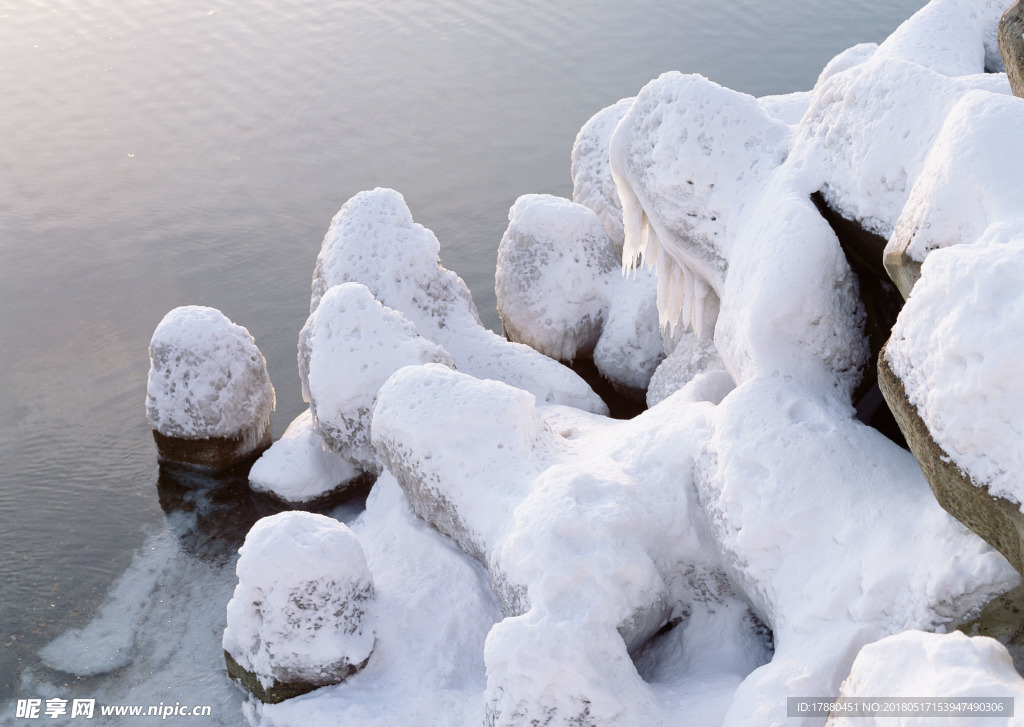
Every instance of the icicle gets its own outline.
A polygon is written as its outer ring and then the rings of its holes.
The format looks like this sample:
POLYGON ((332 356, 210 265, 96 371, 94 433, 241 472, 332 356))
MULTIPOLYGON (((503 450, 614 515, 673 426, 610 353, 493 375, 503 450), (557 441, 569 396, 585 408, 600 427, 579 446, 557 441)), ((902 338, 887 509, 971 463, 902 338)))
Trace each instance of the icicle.
POLYGON ((682 265, 683 277, 681 282, 681 286, 683 293, 683 302, 681 308, 681 318, 684 329, 685 330, 691 327, 691 323, 694 299, 693 291, 694 281, 694 275, 687 265, 682 265))
POLYGON ((694 292, 693 330, 698 337, 702 335, 705 309, 705 304, 710 288, 703 278, 695 275, 694 292))

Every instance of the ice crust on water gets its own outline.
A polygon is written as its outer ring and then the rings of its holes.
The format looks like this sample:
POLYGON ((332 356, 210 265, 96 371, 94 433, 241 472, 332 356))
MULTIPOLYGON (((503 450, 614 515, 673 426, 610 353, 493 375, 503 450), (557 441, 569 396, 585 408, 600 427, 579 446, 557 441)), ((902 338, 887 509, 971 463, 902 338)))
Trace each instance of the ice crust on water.
POLYGON ((344 666, 361 664, 369 657, 374 645, 374 583, 358 539, 347 526, 325 516, 298 511, 281 513, 259 520, 247 535, 236 565, 238 584, 227 607, 227 624, 223 637, 223 648, 244 668, 256 674, 264 688, 276 683, 300 681, 315 682, 344 666))
POLYGON ((151 426, 165 436, 190 439, 247 436, 258 442, 266 431, 275 402, 274 390, 266 370, 265 361, 248 330, 233 323, 216 309, 200 306, 184 306, 171 310, 155 329, 149 348, 151 364, 147 387, 147 417, 151 426))
MULTIPOLYGON (((881 695, 891 698, 937 697, 945 700, 1012 699, 1018 704, 1024 696, 1024 681, 1014 669, 1011 658, 1005 647, 994 639, 982 636, 970 637, 960 632, 940 634, 909 630, 865 646, 858 655, 840 693, 842 697, 862 697, 871 701, 881 695)), ((914 727, 926 723, 931 727, 959 727, 968 723, 1004 727, 1020 724, 1020 715, 1010 716, 996 712, 978 713, 974 721, 965 711, 943 713, 936 711, 930 714, 876 717, 847 717, 839 712, 828 721, 829 727, 914 727)))
POLYGON ((334 286, 325 292, 300 333, 298 358, 304 398, 308 401, 316 426, 328 448, 341 455, 363 471, 378 475, 380 466, 369 439, 370 412, 379 388, 393 372, 407 365, 432 362, 453 366, 452 359, 444 349, 420 335, 406 317, 378 302, 365 285, 351 282, 334 286))
POLYGON ((543 402, 571 405, 606 414, 608 408, 583 380, 569 369, 522 344, 509 343, 482 326, 468 288, 459 277, 439 264, 439 241, 429 230, 414 222, 402 196, 393 190, 380 188, 354 195, 334 218, 324 239, 314 272, 311 313, 330 287, 346 282, 364 283, 378 301, 406 316, 421 335, 446 349, 460 370, 478 377, 499 380, 532 392, 543 402))
POLYGON ((254 491, 270 493, 289 503, 297 504, 311 501, 360 476, 362 471, 349 460, 326 447, 311 413, 308 409, 290 423, 283 435, 254 463, 249 473, 249 484, 254 491))

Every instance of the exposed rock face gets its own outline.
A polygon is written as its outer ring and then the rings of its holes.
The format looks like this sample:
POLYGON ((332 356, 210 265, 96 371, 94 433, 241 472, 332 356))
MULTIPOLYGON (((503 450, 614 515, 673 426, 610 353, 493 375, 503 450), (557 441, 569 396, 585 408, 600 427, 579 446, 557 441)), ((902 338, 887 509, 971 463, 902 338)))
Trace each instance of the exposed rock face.
POLYGON ((1003 14, 998 27, 998 43, 1000 52, 1013 93, 1016 97, 1024 97, 1024 4, 1018 0, 1003 14))
POLYGON ((147 417, 152 427, 160 460, 187 464, 215 471, 228 468, 257 454, 271 444, 270 415, 275 403, 275 394, 268 375, 264 358, 246 329, 233 323, 216 309, 199 306, 183 306, 168 312, 154 332, 149 349, 151 363, 147 387, 147 417))
POLYGON ((1018 505, 1006 499, 992 496, 984 483, 977 483, 954 463, 951 456, 936 443, 926 424, 906 394, 903 383, 890 367, 884 348, 878 362, 879 382, 884 396, 897 421, 935 496, 941 506, 1004 555, 1019 572, 1024 573, 1024 517, 1018 505))
POLYGON ((239 581, 227 610, 227 624, 222 642, 229 674, 263 702, 277 702, 329 685, 339 683, 365 666, 374 647, 373 583, 359 540, 346 526, 328 517, 304 512, 285 512, 261 520, 251 529, 241 550, 236 569, 239 581))

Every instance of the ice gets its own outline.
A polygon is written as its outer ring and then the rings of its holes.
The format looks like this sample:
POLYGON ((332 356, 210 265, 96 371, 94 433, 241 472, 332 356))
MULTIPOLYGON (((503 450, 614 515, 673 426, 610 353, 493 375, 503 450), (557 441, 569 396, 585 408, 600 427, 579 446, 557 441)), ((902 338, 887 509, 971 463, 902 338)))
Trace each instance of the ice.
POLYGON ((249 473, 249 484, 254 491, 268 493, 292 505, 307 503, 331 492, 343 484, 358 479, 363 472, 350 461, 325 446, 311 412, 308 408, 290 423, 283 435, 254 463, 249 473))
POLYGON ((233 323, 216 309, 200 306, 183 306, 170 311, 157 326, 150 344, 151 364, 147 389, 147 416, 151 427, 167 437, 199 439, 245 435, 259 441, 269 426, 271 412, 275 404, 275 397, 263 357, 246 329, 233 323))
POLYGON ((647 391, 646 400, 649 407, 653 407, 683 387, 701 373, 712 371, 720 371, 729 381, 730 388, 732 383, 713 341, 710 337, 699 337, 691 332, 684 332, 672 350, 655 371, 650 380, 647 391))
POLYGON ((635 100, 631 97, 604 108, 587 121, 578 133, 571 152, 571 175, 573 183, 573 201, 586 206, 594 211, 617 250, 621 253, 624 242, 624 235, 621 204, 611 172, 609 154, 609 142, 616 126, 635 100))
POLYGON ((890 699, 908 698, 913 699, 934 698, 947 704, 941 712, 940 704, 922 705, 919 709, 930 706, 932 711, 926 715, 921 712, 900 716, 846 717, 840 712, 829 720, 830 727, 915 727, 925 723, 932 727, 958 727, 968 723, 1003 727, 1020 724, 1020 716, 1010 716, 1011 711, 1004 701, 1002 715, 997 711, 972 713, 964 709, 951 709, 949 705, 979 700, 984 704, 991 704, 997 700, 1018 700, 1024 697, 1024 681, 1014 668, 1008 651, 996 640, 982 636, 970 637, 960 632, 938 634, 909 630, 865 646, 859 653, 839 695, 848 698, 864 697, 869 704, 881 694, 890 699))
POLYGON ((379 388, 393 372, 406 365, 433 362, 453 366, 452 359, 444 349, 418 334, 416 328, 400 313, 381 304, 364 285, 352 282, 335 286, 326 291, 299 334, 299 369, 305 398, 324 443, 364 472, 379 473, 379 462, 369 440, 370 411, 379 388))
POLYGON ((247 536, 236 565, 238 584, 227 606, 227 621, 222 645, 240 666, 257 676, 264 689, 275 684, 297 682, 322 684, 346 678, 350 669, 360 669, 373 651, 375 617, 373 580, 357 537, 347 526, 323 515, 298 511, 280 513, 257 521, 247 536))
POLYGON ((314 274, 311 313, 331 286, 347 282, 359 282, 367 286, 379 302, 407 316, 421 335, 446 349, 460 370, 477 377, 499 380, 532 392, 543 402, 566 404, 605 414, 608 408, 574 372, 524 345, 507 342, 482 326, 468 289, 462 279, 440 265, 438 240, 430 231, 414 222, 402 196, 393 190, 379 188, 354 195, 338 212, 325 236, 314 274))
POLYGON ((705 325, 713 327, 733 239, 752 195, 786 156, 790 126, 769 116, 753 97, 724 88, 700 76, 668 72, 645 86, 617 127, 611 140, 611 169, 622 202, 625 237, 623 259, 635 267, 640 261, 656 270, 658 278, 658 304, 662 325, 692 327, 699 335, 705 325))

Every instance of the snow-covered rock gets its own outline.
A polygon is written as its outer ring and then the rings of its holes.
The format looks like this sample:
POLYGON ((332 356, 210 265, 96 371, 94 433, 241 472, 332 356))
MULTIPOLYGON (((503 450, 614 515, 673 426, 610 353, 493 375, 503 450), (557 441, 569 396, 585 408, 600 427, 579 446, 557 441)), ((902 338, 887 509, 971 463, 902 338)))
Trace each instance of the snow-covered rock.
POLYGON ((607 407, 581 378, 564 366, 522 344, 508 342, 482 326, 468 288, 459 277, 439 264, 439 241, 429 230, 414 222, 402 196, 393 190, 380 188, 352 196, 333 219, 319 254, 313 279, 311 309, 313 313, 330 287, 347 282, 362 282, 382 304, 402 313, 413 323, 420 335, 445 348, 461 371, 480 378, 495 379, 529 391, 545 402, 565 404, 607 414, 607 407))
MULTIPOLYGON (((566 407, 535 408, 533 396, 494 381, 480 381, 433 364, 399 370, 380 391, 373 417, 373 440, 389 472, 394 473, 416 513, 486 566, 506 619, 489 633, 484 655, 488 669, 487 710, 490 725, 528 724, 530 719, 549 719, 558 724, 656 724, 674 710, 639 675, 630 658, 660 627, 683 621, 668 642, 692 640, 706 622, 722 618, 740 630, 713 630, 692 660, 706 667, 731 688, 767 657, 756 621, 726 583, 693 486, 692 471, 697 448, 707 432, 708 403, 701 400, 698 386, 629 422, 618 424, 566 407), (731 656, 717 661, 712 654, 722 647, 731 656)), ((669 644, 646 647, 649 673, 692 674, 669 644)), ((711 711, 721 715, 727 701, 723 694, 711 711)))
POLYGON ((669 354, 659 365, 650 379, 646 397, 648 407, 653 407, 683 387, 701 373, 712 371, 722 371, 728 378, 724 364, 711 338, 698 336, 691 332, 684 332, 669 354))
POLYGON ((308 403, 318 430, 326 446, 352 463, 364 473, 379 474, 380 465, 369 439, 370 413, 378 390, 391 374, 404 366, 432 362, 453 366, 451 358, 443 348, 418 334, 416 328, 400 313, 381 304, 363 284, 345 282, 326 291, 300 333, 298 358, 304 398, 308 403))
POLYGON ((201 306, 183 306, 170 311, 155 329, 149 348, 150 360, 146 404, 148 421, 153 429, 161 459, 216 469, 228 467, 270 443, 270 416, 275 404, 275 394, 267 372, 264 358, 246 329, 233 323, 218 310, 201 306))
POLYGON ((495 287, 498 307, 507 336, 558 360, 570 362, 582 356, 591 356, 599 372, 623 394, 641 398, 653 372, 664 356, 657 314, 655 281, 647 271, 625 276, 621 270, 620 257, 591 208, 550 195, 523 195, 510 210, 508 226, 499 245, 495 287))
POLYGON ((571 152, 571 176, 573 183, 573 201, 588 207, 596 213, 609 237, 621 255, 624 242, 621 202, 610 169, 609 147, 611 136, 616 126, 629 109, 634 100, 631 96, 601 110, 585 123, 578 133, 571 152))
POLYGON ((611 140, 611 168, 622 203, 625 234, 624 260, 655 267, 658 279, 658 307, 663 325, 691 327, 699 334, 705 324, 714 327, 734 236, 749 204, 774 168, 785 159, 791 127, 767 114, 753 97, 721 87, 700 76, 666 73, 645 86, 617 127, 611 140))
POLYGON ((827 721, 828 727, 914 727, 924 724, 936 727, 957 727, 967 724, 1006 727, 1021 724, 1021 716, 1013 714, 1014 701, 1024 698, 1024 679, 1015 671, 1008 651, 996 640, 982 636, 970 637, 960 632, 940 634, 909 630, 865 646, 858 655, 840 693, 840 699, 850 699, 853 707, 858 697, 866 704, 878 703, 881 696, 892 705, 898 700, 912 701, 932 698, 946 703, 920 704, 901 715, 880 711, 873 716, 862 715, 846 717, 840 710, 827 721), (976 711, 954 705, 976 703, 976 711))
POLYGON ((358 539, 347 526, 333 519, 307 512, 286 512, 257 521, 242 546, 236 568, 239 582, 227 607, 227 625, 222 639, 229 673, 264 702, 277 702, 345 679, 365 666, 374 647, 374 584, 358 539))
POLYGON ((1018 131, 1024 124, 1024 105, 1016 98, 983 91, 971 91, 961 98, 947 116, 897 221, 885 253, 886 268, 906 299, 920 275, 921 264, 932 250, 955 245, 973 243, 984 235, 1005 240, 1024 230, 1024 211, 1020 203, 1019 175, 1024 165, 1024 144, 1017 143, 1018 131))
POLYGON ((303 507, 326 498, 344 497, 346 493, 362 489, 369 483, 370 476, 341 455, 325 446, 311 411, 308 409, 291 422, 281 438, 273 443, 252 466, 249 473, 249 485, 253 491, 266 494, 290 507, 303 507))
POLYGON ((592 354, 602 330, 610 303, 609 276, 620 269, 620 257, 596 214, 588 207, 549 195, 526 195, 519 198, 509 211, 509 224, 499 244, 495 280, 497 302, 505 333, 511 340, 521 342, 554 359, 565 361, 592 354))
POLYGON ((796 130, 792 146, 793 161, 804 166, 806 173, 820 175, 819 187, 826 202, 841 215, 888 239, 949 111, 968 92, 979 89, 1000 93, 1010 92, 1004 74, 983 74, 951 77, 904 58, 882 45, 871 58, 831 77, 816 88, 815 97, 802 124, 796 130))

